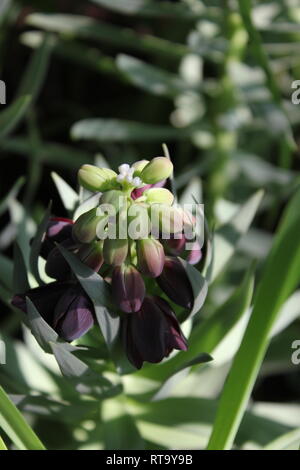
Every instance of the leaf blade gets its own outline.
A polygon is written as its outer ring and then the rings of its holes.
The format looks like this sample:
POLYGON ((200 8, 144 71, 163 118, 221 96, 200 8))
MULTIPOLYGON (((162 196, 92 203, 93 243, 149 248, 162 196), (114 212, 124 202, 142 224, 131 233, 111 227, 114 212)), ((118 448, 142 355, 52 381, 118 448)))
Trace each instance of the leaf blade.
POLYGON ((222 394, 213 430, 208 446, 209 450, 231 448, 254 384, 268 345, 270 333, 277 318, 278 311, 283 303, 295 287, 299 279, 300 265, 300 248, 297 235, 300 229, 300 216, 289 210, 299 197, 299 190, 288 206, 279 228, 262 277, 255 300, 253 311, 241 344, 230 371, 222 394), (278 273, 277 265, 281 268, 278 273))
POLYGON ((0 385, 0 425, 12 440, 18 448, 30 450, 45 450, 44 446, 32 429, 25 420, 19 411, 9 398, 2 387, 0 385))

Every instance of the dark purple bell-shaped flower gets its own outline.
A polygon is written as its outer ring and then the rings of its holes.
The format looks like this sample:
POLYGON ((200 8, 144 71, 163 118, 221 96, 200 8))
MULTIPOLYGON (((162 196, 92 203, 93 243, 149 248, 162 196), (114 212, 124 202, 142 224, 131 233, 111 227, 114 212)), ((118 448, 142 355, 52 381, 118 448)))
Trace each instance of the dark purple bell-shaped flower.
POLYGON ((47 259, 49 254, 56 245, 54 244, 63 242, 63 241, 72 239, 72 231, 73 221, 70 219, 57 217, 53 217, 49 219, 48 224, 41 247, 41 251, 40 253, 43 258, 47 259))
POLYGON ((52 326, 53 325, 54 311, 56 305, 59 299, 70 286, 70 282, 51 282, 53 283, 32 289, 24 293, 14 295, 11 303, 15 307, 21 310, 25 313, 27 313, 26 298, 28 296, 46 322, 52 326))
MULTIPOLYGON (((71 271, 70 267, 68 263, 62 254, 58 246, 55 246, 50 252, 47 257, 47 259, 45 267, 45 271, 47 275, 59 281, 63 281, 68 279, 71 275, 71 271)), ((61 242, 60 245, 69 250, 74 250, 76 247, 74 241, 69 238, 61 242)))
POLYGON ((166 257, 164 268, 162 274, 156 280, 159 286, 172 301, 181 306, 188 309, 192 308, 194 301, 194 296, 192 286, 189 279, 187 274, 180 260, 174 257, 166 257))
POLYGON ((73 285, 69 282, 54 282, 47 285, 33 289, 31 289, 23 294, 18 294, 13 297, 12 301, 12 305, 27 313, 26 297, 29 297, 43 318, 61 337, 67 341, 71 341, 85 334, 93 324, 93 307, 91 302, 79 285, 75 284, 73 285))
POLYGON ((187 342, 181 330, 175 314, 171 309, 168 303, 159 297, 146 297, 140 311, 131 315, 127 315, 123 323, 123 339, 124 345, 128 359, 136 368, 140 369, 145 361, 153 363, 158 363, 165 357, 167 357, 173 349, 183 350, 187 350, 187 342))
POLYGON ((115 267, 112 276, 112 289, 113 295, 120 309, 124 312, 129 313, 136 312, 140 309, 145 297, 145 285, 142 277, 138 270, 133 265, 124 265, 115 267))
POLYGON ((59 335, 59 336, 67 341, 72 341, 84 335, 94 324, 93 307, 89 298, 85 295, 83 291, 80 290, 75 286, 69 288, 59 300, 55 308, 53 322, 53 327, 59 335))

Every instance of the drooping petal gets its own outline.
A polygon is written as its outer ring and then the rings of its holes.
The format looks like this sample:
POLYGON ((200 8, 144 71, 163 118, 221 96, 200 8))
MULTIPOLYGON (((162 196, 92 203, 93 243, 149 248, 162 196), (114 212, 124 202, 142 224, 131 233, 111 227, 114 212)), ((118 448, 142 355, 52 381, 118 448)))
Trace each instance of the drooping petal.
MULTIPOLYGON (((67 280, 71 274, 71 270, 69 265, 62 254, 58 246, 55 246, 48 255, 45 267, 45 271, 48 276, 61 281, 67 280)), ((69 238, 69 239, 62 241, 60 245, 69 250, 74 249, 74 244, 73 240, 69 238)))
POLYGON ((124 347, 129 360, 135 367, 141 368, 144 361, 152 363, 160 362, 163 358, 168 356, 173 349, 187 350, 187 343, 185 338, 181 331, 179 324, 175 315, 168 303, 159 297, 146 297, 140 311, 132 315, 127 315, 124 321, 123 340, 124 347))
POLYGON ((131 334, 136 347, 144 361, 155 363, 160 362, 165 356, 166 349, 165 344, 165 330, 167 327, 167 322, 154 302, 152 298, 146 297, 142 307, 140 311, 134 314, 130 320, 131 334))
POLYGON ((182 332, 176 316, 167 302, 163 299, 157 296, 155 298, 156 305, 157 304, 166 317, 169 325, 169 327, 166 331, 166 342, 167 348, 170 352, 174 349, 183 350, 187 350, 187 341, 182 332))
POLYGON ((51 250, 55 247, 55 243, 60 243, 68 239, 72 239, 72 232, 73 220, 69 219, 57 217, 52 217, 49 221, 41 246, 40 255, 46 260, 51 250))
POLYGON ((180 261, 176 258, 171 257, 167 257, 165 263, 163 271, 161 275, 156 279, 158 284, 160 287, 172 301, 185 308, 191 308, 194 301, 194 297, 192 287, 188 277, 183 266, 180 261))
POLYGON ((130 321, 131 315, 127 315, 123 320, 122 325, 122 335, 123 345, 127 355, 129 361, 138 369, 142 368, 143 363, 143 359, 138 350, 133 339, 131 334, 131 330, 130 321))
POLYGON ((89 298, 77 287, 70 287, 59 300, 55 308, 54 317, 54 322, 53 327, 61 337, 67 341, 72 341, 84 335, 94 324, 93 307, 89 298))
POLYGON ((47 285, 35 288, 28 291, 22 294, 16 294, 13 298, 11 304, 25 313, 27 313, 26 301, 26 297, 29 297, 41 315, 49 325, 53 326, 54 310, 56 305, 59 299, 70 286, 70 282, 54 282, 47 285))
POLYGON ((114 268, 112 279, 112 291, 118 305, 121 310, 127 313, 137 312, 140 309, 145 297, 145 285, 141 274, 132 266, 121 265, 114 268))

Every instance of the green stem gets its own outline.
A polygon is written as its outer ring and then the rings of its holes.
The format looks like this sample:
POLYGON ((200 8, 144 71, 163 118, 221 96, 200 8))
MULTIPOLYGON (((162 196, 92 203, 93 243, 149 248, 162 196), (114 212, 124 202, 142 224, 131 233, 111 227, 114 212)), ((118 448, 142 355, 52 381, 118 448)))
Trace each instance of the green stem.
MULTIPOLYGON (((266 84, 272 95, 274 101, 282 111, 289 123, 288 118, 282 104, 281 93, 272 71, 267 55, 263 46, 261 35, 254 25, 251 16, 251 0, 238 0, 240 12, 245 28, 248 32, 250 44, 251 44, 254 56, 266 75, 266 84)), ((280 145, 279 165, 287 168, 291 166, 291 154, 296 148, 291 128, 290 125, 284 134, 284 140, 280 145)))
POLYGON ((0 425, 16 446, 21 449, 30 450, 45 450, 45 448, 33 430, 26 421, 20 412, 7 395, 2 387, 0 385, 0 425))

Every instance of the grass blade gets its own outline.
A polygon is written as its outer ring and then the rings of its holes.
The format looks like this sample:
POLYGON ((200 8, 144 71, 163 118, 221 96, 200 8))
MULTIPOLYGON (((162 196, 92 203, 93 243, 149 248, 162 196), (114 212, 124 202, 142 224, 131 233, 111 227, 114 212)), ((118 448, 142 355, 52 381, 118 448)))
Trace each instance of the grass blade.
POLYGON ((162 18, 160 17, 174 18, 182 20, 197 19, 200 15, 195 14, 192 9, 188 8, 188 5, 176 4, 166 1, 160 1, 159 3, 149 0, 93 0, 93 2, 101 6, 126 15, 134 15, 150 17, 155 17, 162 18))
POLYGON ((259 286, 252 314, 239 350, 236 356, 224 387, 208 448, 212 450, 231 449, 237 431, 245 410, 268 345, 270 333, 275 322, 280 308, 284 302, 294 289, 299 281, 300 263, 300 247, 299 243, 300 215, 291 210, 295 205, 294 201, 299 199, 299 190, 288 207, 278 231, 259 286))
POLYGON ((7 434, 13 442, 19 449, 28 450, 45 450, 44 446, 32 429, 25 420, 22 415, 9 398, 1 386, 0 387, 0 426, 7 434))
POLYGON ((19 88, 18 92, 18 96, 21 96, 25 94, 30 94, 32 101, 36 98, 39 93, 45 79, 48 67, 52 45, 51 44, 50 37, 46 36, 40 47, 34 52, 31 60, 25 73, 19 88))
POLYGON ((170 140, 180 140, 187 137, 187 131, 183 129, 177 129, 167 126, 162 126, 123 120, 94 118, 92 119, 85 119, 74 124, 71 129, 71 136, 75 141, 80 139, 101 142, 129 142, 153 141, 170 140))
POLYGON ((263 192, 261 189, 248 199, 241 207, 237 213, 233 216, 229 222, 220 227, 215 233, 213 244, 214 245, 212 266, 209 269, 209 273, 207 277, 213 282, 222 271, 233 254, 234 254, 235 248, 242 235, 246 233, 255 215, 263 196, 263 192))
POLYGON ((1 437, 0 435, 0 450, 7 450, 7 448, 2 438, 1 437))
POLYGON ((9 133, 13 131, 14 129, 24 116, 28 108, 31 101, 31 96, 21 96, 6 109, 0 113, 0 139, 6 137, 9 133))
POLYGON ((268 444, 264 447, 264 450, 286 450, 291 448, 291 447, 296 450, 299 450, 300 440, 300 428, 291 431, 279 437, 268 444))
POLYGON ((106 43, 118 48, 122 47, 131 50, 164 57, 169 59, 180 59, 190 51, 186 45, 172 42, 171 41, 147 34, 137 34, 135 31, 128 28, 121 28, 103 21, 96 21, 91 18, 83 16, 67 14, 47 14, 35 13, 28 16, 26 19, 27 24, 41 29, 45 31, 59 33, 62 44, 66 42, 63 37, 71 34, 73 38, 91 39, 101 43, 106 43))

